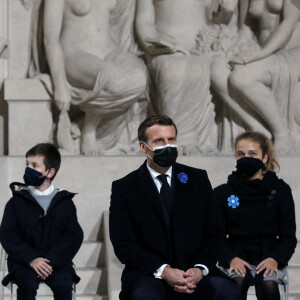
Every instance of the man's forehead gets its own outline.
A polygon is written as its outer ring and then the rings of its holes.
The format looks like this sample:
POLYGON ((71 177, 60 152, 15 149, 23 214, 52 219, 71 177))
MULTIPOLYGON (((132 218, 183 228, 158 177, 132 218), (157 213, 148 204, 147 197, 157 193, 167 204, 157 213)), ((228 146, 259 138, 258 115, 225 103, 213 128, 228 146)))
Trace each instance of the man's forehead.
POLYGON ((147 133, 148 137, 155 136, 161 136, 159 135, 166 136, 172 136, 176 135, 176 131, 174 126, 172 125, 162 125, 156 124, 152 126, 147 128, 146 131, 146 135, 147 133))

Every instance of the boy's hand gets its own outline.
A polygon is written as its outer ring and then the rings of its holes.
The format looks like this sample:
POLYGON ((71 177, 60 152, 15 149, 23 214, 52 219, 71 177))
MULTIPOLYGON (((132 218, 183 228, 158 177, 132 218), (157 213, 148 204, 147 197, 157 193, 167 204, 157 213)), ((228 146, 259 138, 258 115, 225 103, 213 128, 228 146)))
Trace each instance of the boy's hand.
POLYGON ((51 275, 53 270, 51 266, 49 265, 50 261, 44 258, 38 257, 40 258, 37 258, 32 261, 31 261, 30 265, 35 271, 42 280, 46 279, 47 277, 51 275))

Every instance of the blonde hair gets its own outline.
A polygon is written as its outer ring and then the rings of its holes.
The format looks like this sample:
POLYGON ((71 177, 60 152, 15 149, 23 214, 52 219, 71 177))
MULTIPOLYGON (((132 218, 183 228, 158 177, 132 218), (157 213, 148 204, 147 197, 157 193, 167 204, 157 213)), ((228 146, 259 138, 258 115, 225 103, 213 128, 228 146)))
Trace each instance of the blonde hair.
POLYGON ((244 140, 250 140, 259 144, 262 151, 263 156, 263 158, 266 154, 268 158, 267 161, 262 169, 262 173, 263 175, 269 171, 277 171, 281 168, 276 158, 274 149, 272 143, 268 137, 262 133, 253 131, 247 131, 245 132, 240 134, 236 137, 235 142, 235 150, 239 141, 244 140))

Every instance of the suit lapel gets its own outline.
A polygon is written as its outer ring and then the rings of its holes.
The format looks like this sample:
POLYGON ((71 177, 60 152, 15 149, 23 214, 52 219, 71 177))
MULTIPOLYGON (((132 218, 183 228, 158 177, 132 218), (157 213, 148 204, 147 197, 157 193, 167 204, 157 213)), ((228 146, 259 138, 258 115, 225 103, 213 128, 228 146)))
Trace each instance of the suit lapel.
POLYGON ((148 170, 145 162, 140 168, 138 174, 137 179, 137 183, 139 188, 144 195, 147 201, 149 201, 152 206, 164 224, 167 225, 166 222, 163 212, 163 208, 160 201, 159 196, 159 194, 154 182, 148 170))

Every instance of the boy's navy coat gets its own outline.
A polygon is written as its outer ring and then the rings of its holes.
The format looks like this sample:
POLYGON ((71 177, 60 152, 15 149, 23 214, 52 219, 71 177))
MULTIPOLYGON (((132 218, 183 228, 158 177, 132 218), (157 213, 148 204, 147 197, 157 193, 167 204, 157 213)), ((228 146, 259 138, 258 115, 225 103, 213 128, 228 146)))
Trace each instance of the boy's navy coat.
POLYGON ((169 264, 173 267, 185 270, 193 268, 195 264, 204 264, 210 269, 210 275, 214 273, 215 266, 219 249, 219 227, 213 206, 212 188, 205 171, 176 163, 173 165, 172 176, 172 188, 174 188, 173 221, 173 225, 170 230, 165 221, 157 189, 145 163, 139 169, 112 184, 112 190, 110 212, 110 236, 116 255, 125 266, 122 277, 122 287, 123 293, 129 290, 133 282, 146 273, 151 276, 162 264, 169 264), (179 173, 184 173, 189 177, 186 183, 181 182, 177 177, 179 173), (174 258, 170 257, 172 253, 176 257, 174 266, 174 258))
POLYGON ((19 268, 28 267, 31 261, 38 257, 43 257, 48 259, 53 269, 70 266, 70 270, 74 275, 74 281, 80 280, 73 269, 72 260, 79 249, 83 240, 83 232, 77 220, 76 209, 72 199, 74 194, 67 191, 59 191, 52 200, 46 214, 42 208, 31 195, 23 184, 13 183, 10 186, 14 196, 7 202, 4 213, 0 229, 0 240, 3 247, 8 254, 8 267, 9 275, 3 280, 3 284, 7 284, 13 277, 13 273, 19 268))

